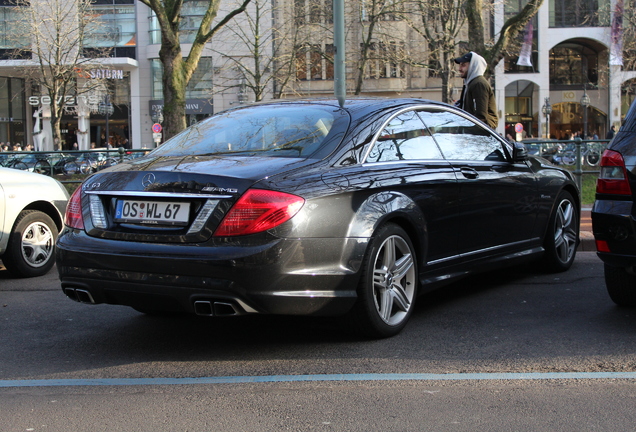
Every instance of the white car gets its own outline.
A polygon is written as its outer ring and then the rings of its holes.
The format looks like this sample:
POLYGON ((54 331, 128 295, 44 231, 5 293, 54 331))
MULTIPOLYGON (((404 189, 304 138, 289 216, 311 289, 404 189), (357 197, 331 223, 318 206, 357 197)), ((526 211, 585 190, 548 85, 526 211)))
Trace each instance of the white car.
POLYGON ((51 269, 55 262, 54 257, 55 242, 59 232, 63 226, 63 217, 69 196, 63 185, 55 179, 39 174, 7 168, 0 168, 0 258, 5 267, 13 274, 20 277, 31 277, 43 275, 51 269))

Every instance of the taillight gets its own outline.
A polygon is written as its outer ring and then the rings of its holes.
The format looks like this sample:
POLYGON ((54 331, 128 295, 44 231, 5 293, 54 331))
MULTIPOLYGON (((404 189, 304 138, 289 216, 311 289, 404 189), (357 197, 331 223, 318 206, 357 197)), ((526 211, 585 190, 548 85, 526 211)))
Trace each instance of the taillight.
POLYGON ((304 203, 304 199, 295 195, 274 191, 255 189, 250 189, 235 203, 216 230, 213 236, 234 236, 251 234, 269 230, 291 219, 302 207, 304 203))
POLYGON ((602 156, 600 167, 600 174, 598 179, 596 192, 602 194, 631 195, 631 187, 630 187, 624 160, 621 154, 615 151, 609 150, 605 150, 602 156))
POLYGON ((81 200, 81 187, 78 187, 75 191, 71 196, 66 209, 65 219, 65 223, 68 227, 78 229, 84 229, 81 200))

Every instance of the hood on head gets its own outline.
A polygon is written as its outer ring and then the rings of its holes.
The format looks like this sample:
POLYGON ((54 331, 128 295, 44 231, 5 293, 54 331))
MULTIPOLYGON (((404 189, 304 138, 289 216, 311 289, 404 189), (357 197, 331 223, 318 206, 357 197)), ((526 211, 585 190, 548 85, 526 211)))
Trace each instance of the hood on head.
POLYGON ((487 68, 487 64, 484 58, 474 52, 471 52, 471 57, 466 79, 465 78, 465 82, 468 83, 477 77, 484 74, 487 68))

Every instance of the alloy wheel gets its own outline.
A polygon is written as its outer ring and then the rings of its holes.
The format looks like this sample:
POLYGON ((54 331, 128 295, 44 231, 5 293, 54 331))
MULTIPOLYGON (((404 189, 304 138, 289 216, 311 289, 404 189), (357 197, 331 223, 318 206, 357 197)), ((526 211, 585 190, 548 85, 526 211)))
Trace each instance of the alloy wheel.
POLYGON ((401 236, 393 235, 386 239, 378 249, 373 270, 373 296, 377 313, 384 322, 390 325, 396 325, 405 319, 412 305, 416 283, 416 278, 413 254, 407 242, 401 236))
POLYGON ((574 206, 570 200, 564 199, 559 204, 555 220, 554 239, 555 251, 558 259, 564 263, 568 262, 572 257, 576 251, 577 245, 577 233, 576 212, 574 206))

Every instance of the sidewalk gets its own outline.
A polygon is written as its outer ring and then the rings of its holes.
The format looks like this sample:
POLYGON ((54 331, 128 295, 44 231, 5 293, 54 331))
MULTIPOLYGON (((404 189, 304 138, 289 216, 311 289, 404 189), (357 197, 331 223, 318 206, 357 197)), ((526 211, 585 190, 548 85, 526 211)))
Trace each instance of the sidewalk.
POLYGON ((591 212, 591 208, 583 208, 581 212, 580 231, 580 244, 577 251, 596 251, 594 239, 592 231, 591 212))

